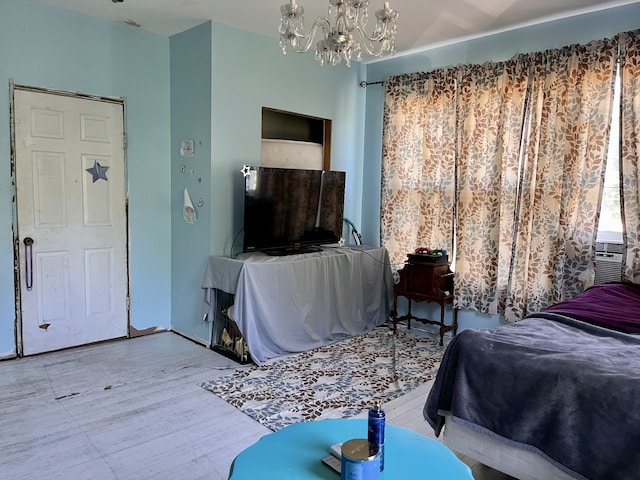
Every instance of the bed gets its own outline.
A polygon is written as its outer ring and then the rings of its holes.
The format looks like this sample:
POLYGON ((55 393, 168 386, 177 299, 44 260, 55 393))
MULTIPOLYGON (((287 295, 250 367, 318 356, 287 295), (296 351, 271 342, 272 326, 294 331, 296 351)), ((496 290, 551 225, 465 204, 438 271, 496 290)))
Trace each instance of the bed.
POLYGON ((433 387, 424 406, 424 417, 447 446, 484 464, 520 479, 640 479, 640 334, 640 285, 620 282, 592 286, 573 299, 555 305, 512 324, 492 329, 464 330, 450 341, 433 387))

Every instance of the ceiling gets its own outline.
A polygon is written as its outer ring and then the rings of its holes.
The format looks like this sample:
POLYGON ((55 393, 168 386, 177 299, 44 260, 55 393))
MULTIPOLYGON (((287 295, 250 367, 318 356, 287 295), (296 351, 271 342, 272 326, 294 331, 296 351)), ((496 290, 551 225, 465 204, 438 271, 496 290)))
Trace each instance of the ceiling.
MULTIPOLYGON (((610 1, 586 0, 390 0, 390 5, 399 12, 398 29, 396 41, 397 54, 420 50, 520 27, 636 2, 640 0, 614 0, 610 1)), ((289 0, 125 0, 121 3, 115 3, 111 0, 35 0, 39 3, 74 11, 83 14, 120 22, 139 24, 143 29, 167 36, 176 34, 209 20, 225 24, 274 38, 274 47, 278 48, 277 33, 280 17, 280 5, 289 0)), ((309 28, 316 16, 327 16, 328 0, 297 0, 305 9, 305 25, 309 28)), ((382 7, 383 0, 370 0, 371 31, 375 11, 382 7)))

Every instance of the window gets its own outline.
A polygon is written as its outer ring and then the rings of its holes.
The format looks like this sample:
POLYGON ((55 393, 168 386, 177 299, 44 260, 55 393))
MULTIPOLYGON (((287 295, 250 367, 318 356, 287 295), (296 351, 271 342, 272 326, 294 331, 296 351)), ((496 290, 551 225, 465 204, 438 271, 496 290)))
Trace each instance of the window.
POLYGON ((621 81, 620 70, 619 67, 616 76, 613 107, 611 130, 605 169, 605 180, 600 213, 600 218, 597 238, 597 242, 610 243, 623 243, 621 211, 620 192, 619 152, 620 140, 620 99, 621 81))

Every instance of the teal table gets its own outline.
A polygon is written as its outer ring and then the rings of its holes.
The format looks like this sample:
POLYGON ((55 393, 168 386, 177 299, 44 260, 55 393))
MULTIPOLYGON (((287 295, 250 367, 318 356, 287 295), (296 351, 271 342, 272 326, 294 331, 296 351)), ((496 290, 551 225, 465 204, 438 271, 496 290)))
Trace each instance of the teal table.
MULTIPOLYGON (((322 463, 321 459, 329 454, 329 447, 334 444, 341 443, 354 438, 367 438, 367 419, 332 419, 297 423, 265 436, 239 454, 232 463, 229 480, 245 480, 320 479, 335 480, 340 478, 339 474, 322 463)), ((381 479, 394 480, 408 478, 419 478, 423 480, 473 480, 472 471, 445 446, 439 442, 405 428, 387 424, 385 431, 385 468, 381 475, 381 479)))

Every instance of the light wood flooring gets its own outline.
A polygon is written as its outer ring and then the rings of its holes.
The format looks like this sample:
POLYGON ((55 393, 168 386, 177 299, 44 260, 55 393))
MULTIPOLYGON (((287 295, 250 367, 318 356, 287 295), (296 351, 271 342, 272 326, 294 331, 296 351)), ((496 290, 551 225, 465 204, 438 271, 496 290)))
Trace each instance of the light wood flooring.
MULTIPOLYGON (((241 368, 237 363, 170 331, 141 337, 76 348, 32 357, 0 361, 0 478, 15 480, 31 479, 100 480, 118 479, 165 480, 226 479, 233 457, 271 431, 196 384, 241 368)), ((427 384, 386 405, 387 421, 432 437, 433 433, 422 417, 422 408, 431 384, 427 384)), ((463 457, 471 467, 477 480, 506 480, 510 478, 463 457)))

